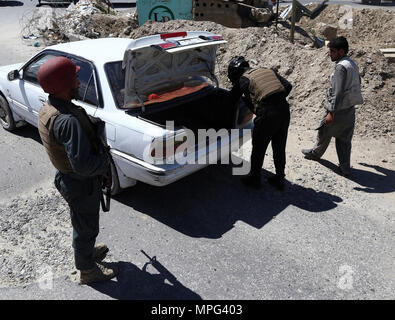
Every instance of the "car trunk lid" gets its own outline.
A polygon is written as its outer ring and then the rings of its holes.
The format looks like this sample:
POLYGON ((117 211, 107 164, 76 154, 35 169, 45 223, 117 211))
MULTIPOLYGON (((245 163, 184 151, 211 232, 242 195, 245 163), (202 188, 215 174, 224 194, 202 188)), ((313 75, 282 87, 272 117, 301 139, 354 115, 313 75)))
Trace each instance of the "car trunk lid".
POLYGON ((199 81, 204 77, 208 78, 218 86, 218 81, 215 75, 215 62, 217 45, 227 42, 220 36, 209 32, 191 31, 149 36, 135 40, 128 46, 124 54, 123 65, 125 69, 125 80, 124 107, 132 109, 140 108, 143 113, 147 106, 166 99, 170 99, 198 91, 205 86, 204 81, 199 81))

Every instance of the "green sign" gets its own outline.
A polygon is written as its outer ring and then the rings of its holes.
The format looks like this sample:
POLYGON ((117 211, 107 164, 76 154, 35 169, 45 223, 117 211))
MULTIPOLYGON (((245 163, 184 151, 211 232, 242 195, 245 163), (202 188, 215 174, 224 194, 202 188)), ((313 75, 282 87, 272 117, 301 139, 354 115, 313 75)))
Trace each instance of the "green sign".
POLYGON ((172 20, 174 20, 174 15, 173 13, 168 7, 164 6, 157 6, 153 8, 152 8, 149 14, 149 20, 151 20, 157 22, 166 22, 172 20))
POLYGON ((159 22, 167 22, 171 20, 181 19, 186 20, 193 20, 192 11, 192 0, 137 0, 137 10, 139 22, 140 26, 148 20, 159 22))

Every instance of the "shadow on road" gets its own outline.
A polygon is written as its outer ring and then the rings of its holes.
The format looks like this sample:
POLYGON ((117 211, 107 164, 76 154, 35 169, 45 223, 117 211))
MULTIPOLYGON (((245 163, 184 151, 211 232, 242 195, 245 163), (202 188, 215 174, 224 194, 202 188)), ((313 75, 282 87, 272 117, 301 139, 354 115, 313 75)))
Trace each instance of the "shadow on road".
POLYGON ((17 1, 0 1, 0 7, 11 7, 22 6, 24 5, 23 2, 17 1))
POLYGON ((342 199, 336 196, 287 182, 284 192, 280 192, 265 183, 261 190, 247 189, 240 181, 240 176, 232 176, 232 168, 227 165, 212 165, 187 177, 165 187, 156 187, 140 183, 114 198, 120 202, 150 216, 176 230, 191 237, 219 238, 233 227, 236 222, 240 220, 256 228, 261 228, 275 216, 291 205, 298 207, 304 210, 320 214, 324 211, 332 210, 342 199))
POLYGON ((152 274, 146 271, 147 263, 141 271, 137 266, 129 262, 125 262, 121 261, 113 264, 118 268, 119 272, 117 277, 117 281, 108 281, 89 285, 94 289, 115 299, 126 300, 201 300, 200 296, 180 283, 174 276, 167 277, 162 274, 152 274), (166 278, 170 283, 165 283, 166 278))
MULTIPOLYGON (((357 183, 363 187, 356 187, 353 189, 360 191, 371 193, 389 193, 395 191, 395 171, 378 166, 364 163, 358 163, 365 167, 374 169, 379 173, 352 168, 351 173, 348 179, 357 183)), ((339 174, 338 166, 327 160, 321 159, 318 162, 324 166, 339 174)))
POLYGON ((17 135, 21 137, 28 138, 32 139, 41 144, 42 144, 42 142, 37 128, 29 124, 27 124, 23 126, 12 132, 12 134, 17 135))

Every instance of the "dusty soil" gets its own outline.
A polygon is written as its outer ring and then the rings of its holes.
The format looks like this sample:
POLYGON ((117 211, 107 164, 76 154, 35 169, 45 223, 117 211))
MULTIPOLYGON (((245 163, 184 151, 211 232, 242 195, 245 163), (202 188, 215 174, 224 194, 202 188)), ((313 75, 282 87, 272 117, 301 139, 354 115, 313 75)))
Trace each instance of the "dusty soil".
MULTIPOLYGON (((284 27, 279 25, 279 32, 273 28, 260 28, 232 29, 210 22, 178 21, 171 21, 163 24, 148 22, 141 27, 132 31, 129 37, 134 38, 162 32, 170 32, 178 30, 205 30, 222 35, 229 42, 218 50, 217 71, 221 87, 231 88, 226 73, 228 63, 233 56, 242 55, 252 62, 252 66, 264 66, 276 69, 293 84, 293 89, 289 97, 292 113, 292 122, 296 122, 300 128, 313 128, 319 120, 322 114, 322 107, 325 100, 329 82, 329 76, 333 71, 334 65, 329 58, 325 47, 319 49, 313 48, 308 44, 304 45, 298 41, 292 45, 288 39, 289 31, 284 27)), ((395 85, 393 81, 394 77, 394 68, 381 53, 377 47, 359 45, 351 48, 350 56, 359 64, 362 81, 362 92, 366 102, 358 108, 355 134, 363 136, 377 137, 382 136, 394 137, 394 103, 395 85)))
MULTIPOLYGON (((307 17, 302 17, 298 24, 303 29, 311 32, 316 26, 318 22, 321 22, 339 27, 339 23, 343 24, 343 29, 339 28, 338 35, 348 37, 351 47, 362 46, 382 47, 395 47, 395 30, 392 26, 395 24, 394 11, 386 9, 357 9, 349 6, 331 5, 326 7, 322 13, 315 19, 311 19, 307 17), (346 20, 349 16, 353 20, 348 27, 346 20)), ((307 8, 311 9, 315 6, 311 5, 307 8)))
MULTIPOLYGON (((292 108, 292 122, 296 121, 301 129, 314 128, 321 117, 329 82, 329 77, 333 70, 334 65, 327 56, 327 47, 317 48, 313 45, 319 22, 329 24, 338 28, 337 34, 346 36, 350 43, 350 55, 359 65, 362 82, 362 91, 365 103, 358 107, 355 135, 377 137, 394 137, 394 101, 395 89, 394 76, 395 72, 394 63, 390 64, 378 49, 386 47, 395 47, 395 29, 390 27, 395 25, 395 16, 393 11, 378 9, 357 9, 349 7, 345 13, 340 9, 346 6, 333 5, 326 7, 316 19, 302 17, 297 26, 294 45, 289 40, 289 21, 281 21, 277 29, 274 25, 267 27, 253 27, 241 29, 228 28, 213 22, 176 20, 165 23, 146 22, 143 26, 138 27, 136 17, 125 13, 110 14, 96 13, 81 15, 81 8, 86 1, 71 7, 65 16, 57 18, 56 23, 46 29, 45 36, 53 42, 67 41, 78 36, 82 39, 104 37, 125 37, 136 38, 159 33, 183 30, 205 30, 222 35, 229 42, 218 49, 217 69, 220 85, 226 88, 231 87, 226 75, 227 66, 231 58, 236 55, 243 55, 251 62, 252 66, 264 66, 276 69, 294 85, 289 98, 292 108), (349 17, 353 19, 352 24, 344 25, 344 20, 349 17), (68 35, 68 30, 73 32, 73 36, 68 35)), ((311 4, 310 9, 315 7, 311 4)))

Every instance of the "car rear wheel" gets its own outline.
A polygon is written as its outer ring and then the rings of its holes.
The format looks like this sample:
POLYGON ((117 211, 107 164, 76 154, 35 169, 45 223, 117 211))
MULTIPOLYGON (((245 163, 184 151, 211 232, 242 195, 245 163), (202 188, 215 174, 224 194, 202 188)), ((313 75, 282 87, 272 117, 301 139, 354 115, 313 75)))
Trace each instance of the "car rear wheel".
POLYGON ((122 189, 120 186, 119 180, 116 168, 114 163, 112 159, 111 162, 111 166, 110 164, 111 170, 112 181, 111 190, 111 196, 119 194, 122 190, 122 189))
POLYGON ((0 121, 2 126, 5 130, 10 131, 14 130, 16 127, 14 119, 10 108, 7 101, 4 97, 0 95, 0 121))

